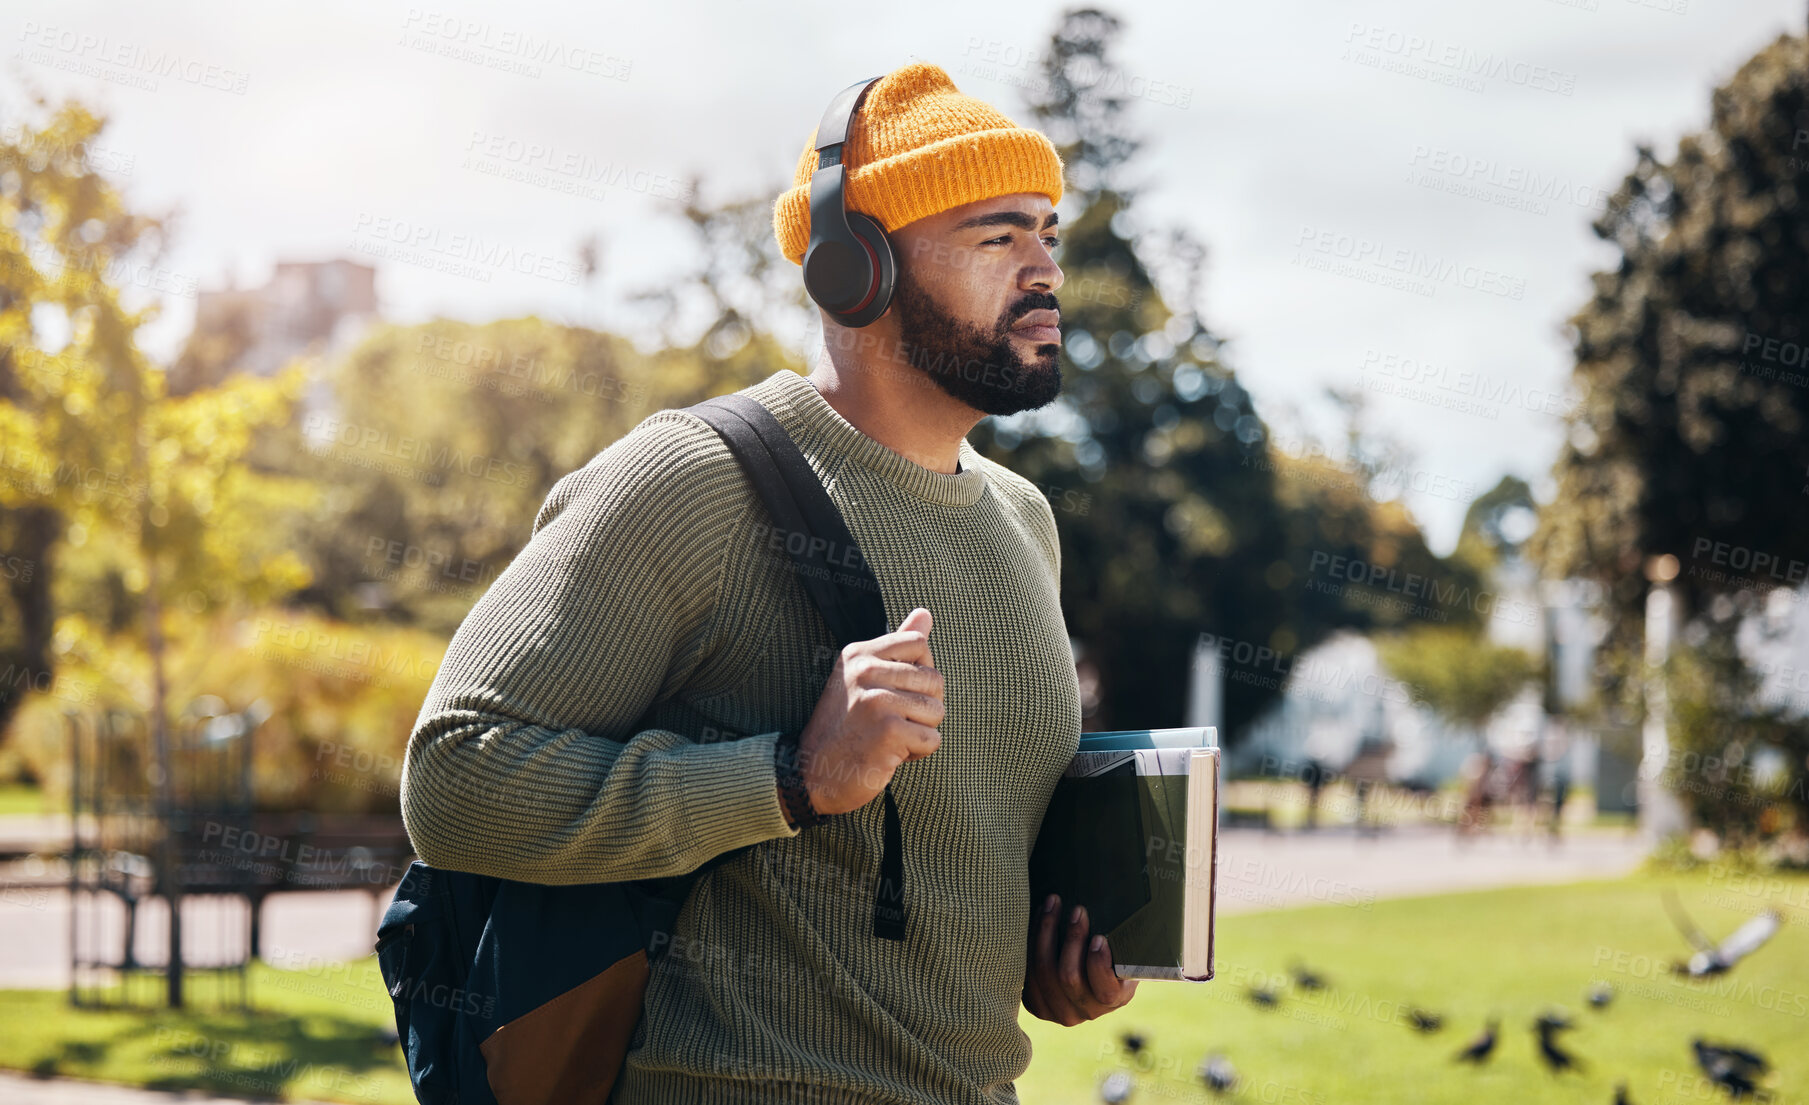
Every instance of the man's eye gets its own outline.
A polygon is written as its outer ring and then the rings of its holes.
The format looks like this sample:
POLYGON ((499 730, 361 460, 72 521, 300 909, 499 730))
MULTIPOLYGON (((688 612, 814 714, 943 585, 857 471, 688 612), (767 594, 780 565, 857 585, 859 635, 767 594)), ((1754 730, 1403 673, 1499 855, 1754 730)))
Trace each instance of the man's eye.
POLYGON ((1060 237, 1051 235, 1044 238, 1044 240, 1047 244, 1049 249, 1053 250, 1059 247, 1061 243, 1060 237))
POLYGON ((981 244, 988 244, 1009 243, 1010 239, 1010 235, 1004 235, 988 240, 981 244))

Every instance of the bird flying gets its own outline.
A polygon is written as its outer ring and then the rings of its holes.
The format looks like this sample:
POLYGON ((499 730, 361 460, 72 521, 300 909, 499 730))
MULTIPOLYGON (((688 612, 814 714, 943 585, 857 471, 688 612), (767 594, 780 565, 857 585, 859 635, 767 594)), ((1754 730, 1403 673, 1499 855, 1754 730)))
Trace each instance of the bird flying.
POLYGON ((1745 922, 1718 945, 1708 938, 1684 912, 1674 892, 1667 891, 1664 899, 1675 923, 1685 938, 1699 950, 1686 961, 1673 963, 1672 973, 1695 979, 1714 977, 1725 973, 1742 959, 1751 954, 1768 941, 1781 928, 1782 916, 1774 910, 1767 910, 1745 922))

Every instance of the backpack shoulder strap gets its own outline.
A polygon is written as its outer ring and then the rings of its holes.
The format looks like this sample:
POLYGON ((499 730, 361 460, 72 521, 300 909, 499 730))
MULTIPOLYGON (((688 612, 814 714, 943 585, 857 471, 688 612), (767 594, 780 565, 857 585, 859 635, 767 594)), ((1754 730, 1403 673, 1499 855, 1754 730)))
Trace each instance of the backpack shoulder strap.
POLYGON ((796 565, 799 578, 840 644, 871 639, 889 631, 877 579, 825 488, 788 433, 767 408, 747 395, 733 393, 708 399, 685 410, 706 420, 721 434, 746 471, 767 508, 778 538, 796 565))
MULTIPOLYGON (((797 574, 835 638, 843 645, 884 635, 889 629, 878 582, 835 504, 789 434, 765 406, 745 394, 733 393, 708 399, 684 409, 704 419, 722 435, 755 486, 786 549, 797 567, 797 574)), ((883 835, 880 877, 875 895, 873 932, 879 938, 902 942, 906 939, 902 826, 890 781, 883 791, 883 835)))

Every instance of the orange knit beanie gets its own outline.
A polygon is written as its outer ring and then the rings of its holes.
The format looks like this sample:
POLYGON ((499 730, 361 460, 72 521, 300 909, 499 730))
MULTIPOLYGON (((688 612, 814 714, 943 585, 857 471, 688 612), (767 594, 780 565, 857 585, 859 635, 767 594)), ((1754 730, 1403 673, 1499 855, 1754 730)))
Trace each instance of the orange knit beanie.
MULTIPOLYGON (((960 93, 943 68, 916 61, 887 74, 870 89, 855 117, 843 155, 846 170, 845 201, 848 209, 873 216, 888 233, 914 221, 977 200, 1021 192, 1041 193, 1057 204, 1063 195, 1062 163, 1051 141, 1039 131, 1020 127, 986 103, 960 93)), ((799 158, 792 187, 778 198, 772 215, 775 234, 784 256, 801 266, 810 235, 809 186, 816 162, 814 129, 799 158)))

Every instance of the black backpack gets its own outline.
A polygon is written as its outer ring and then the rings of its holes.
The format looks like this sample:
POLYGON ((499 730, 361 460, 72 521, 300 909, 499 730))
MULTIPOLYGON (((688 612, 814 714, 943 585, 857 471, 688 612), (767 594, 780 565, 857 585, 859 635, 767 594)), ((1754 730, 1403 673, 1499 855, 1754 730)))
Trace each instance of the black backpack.
MULTIPOLYGON (((685 897, 701 875, 751 846, 720 854, 686 876, 554 887, 411 864, 377 930, 378 965, 394 1004, 397 1028, 415 1095, 423 1105, 601 1105, 612 1090, 639 1016, 650 965, 665 952, 685 897)), ((889 632, 878 583, 836 507, 791 438, 766 408, 748 396, 730 393, 684 408, 709 422, 722 435, 755 486, 778 533, 806 535, 804 541, 785 541, 801 582, 839 644, 871 639, 889 632)), ((885 840, 875 913, 876 937, 904 940, 902 834, 890 784, 885 791, 885 840)))

